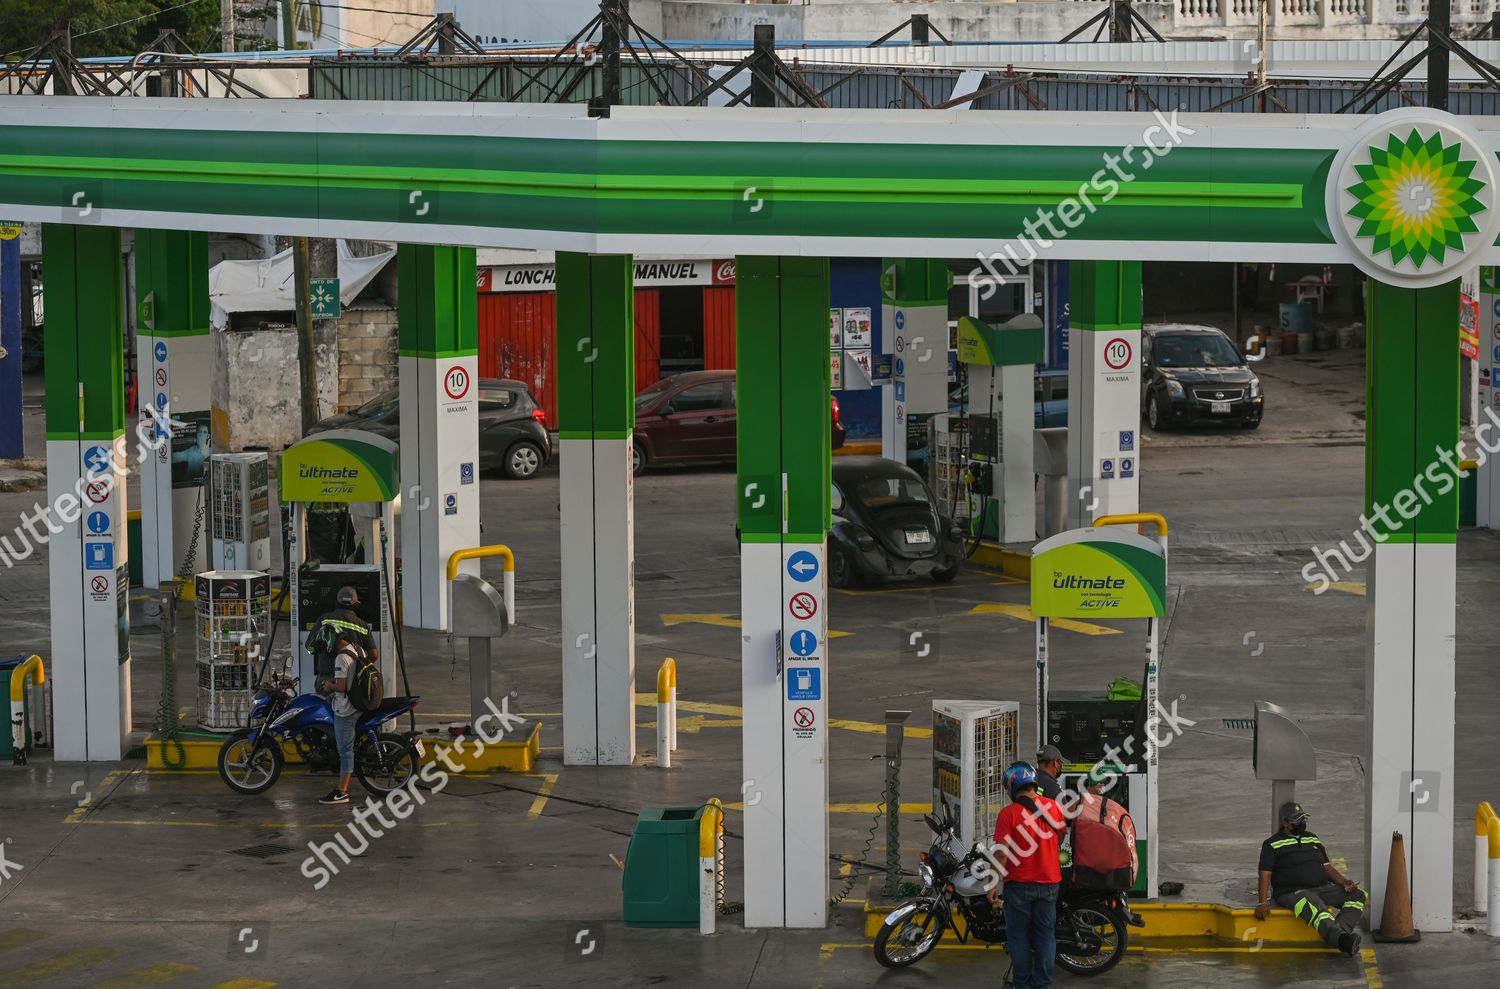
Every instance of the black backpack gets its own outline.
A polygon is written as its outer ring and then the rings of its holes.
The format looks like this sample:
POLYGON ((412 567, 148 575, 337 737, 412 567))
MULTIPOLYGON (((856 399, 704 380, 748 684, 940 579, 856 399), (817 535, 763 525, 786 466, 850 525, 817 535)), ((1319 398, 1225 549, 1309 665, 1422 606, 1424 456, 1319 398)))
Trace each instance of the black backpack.
POLYGON ((377 664, 357 646, 351 644, 345 646, 339 653, 350 656, 352 663, 347 678, 345 693, 351 704, 358 710, 368 712, 378 710, 383 700, 383 679, 377 664))

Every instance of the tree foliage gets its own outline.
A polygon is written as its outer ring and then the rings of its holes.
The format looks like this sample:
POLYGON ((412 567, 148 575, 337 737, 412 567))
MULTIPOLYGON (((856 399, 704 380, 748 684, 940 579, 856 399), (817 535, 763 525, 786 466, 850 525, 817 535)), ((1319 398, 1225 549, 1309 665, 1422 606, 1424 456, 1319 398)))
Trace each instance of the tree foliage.
POLYGON ((32 49, 66 27, 71 29, 73 54, 79 57, 133 54, 145 49, 164 29, 174 29, 194 50, 219 50, 219 0, 196 0, 178 8, 182 0, 0 0, 0 55, 15 55, 32 49))

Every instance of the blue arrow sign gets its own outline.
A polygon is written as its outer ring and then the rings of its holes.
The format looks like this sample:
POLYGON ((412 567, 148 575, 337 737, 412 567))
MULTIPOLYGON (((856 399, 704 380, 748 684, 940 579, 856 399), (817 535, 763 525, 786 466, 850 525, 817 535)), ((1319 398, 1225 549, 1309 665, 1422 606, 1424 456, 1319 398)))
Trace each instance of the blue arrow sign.
POLYGON ((804 550, 792 554, 787 563, 787 570, 792 579, 801 582, 809 582, 818 576, 820 569, 819 563, 816 557, 812 552, 804 550))
POLYGON ((83 458, 83 464, 86 471, 92 474, 101 474, 108 470, 112 461, 112 455, 107 448, 100 446, 93 446, 86 451, 83 458))
POLYGON ((166 362, 168 353, 167 343, 159 341, 155 344, 154 351, 155 359, 159 362, 166 362))
POLYGON ((790 638, 790 643, 793 653, 800 657, 807 657, 817 650, 817 636, 812 632, 804 629, 794 632, 790 638))

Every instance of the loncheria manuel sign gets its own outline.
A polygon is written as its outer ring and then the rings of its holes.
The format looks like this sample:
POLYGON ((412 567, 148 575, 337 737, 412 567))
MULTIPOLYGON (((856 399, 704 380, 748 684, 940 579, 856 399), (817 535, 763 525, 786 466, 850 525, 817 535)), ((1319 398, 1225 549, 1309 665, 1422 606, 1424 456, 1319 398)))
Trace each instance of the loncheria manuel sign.
POLYGON ((1493 153, 1487 152, 1459 118, 1429 110, 1416 109, 1383 114, 1362 129, 1337 164, 1329 190, 1332 224, 1367 273, 1389 282, 1418 286, 1438 284, 1479 263, 1480 253, 1495 243, 1495 170, 1493 153))

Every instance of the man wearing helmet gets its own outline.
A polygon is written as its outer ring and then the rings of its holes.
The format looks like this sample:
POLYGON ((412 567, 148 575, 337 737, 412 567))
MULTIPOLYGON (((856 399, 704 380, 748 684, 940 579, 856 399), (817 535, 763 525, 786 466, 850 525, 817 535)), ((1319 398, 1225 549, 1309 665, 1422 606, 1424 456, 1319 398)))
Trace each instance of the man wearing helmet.
POLYGON ((309 640, 309 648, 313 650, 316 663, 315 673, 319 676, 333 676, 333 657, 338 639, 341 635, 364 651, 371 660, 378 663, 379 652, 373 641, 368 624, 355 611, 362 605, 357 591, 353 586, 344 585, 337 593, 337 608, 321 617, 317 624, 317 630, 309 640))
POLYGON ((994 856, 1004 880, 1002 889, 991 889, 989 895, 992 903, 1002 899, 1008 951, 1012 957, 1015 989, 1051 989, 1056 948, 1055 929, 1057 900, 1060 883, 1059 838, 1066 826, 1065 814, 1055 801, 1038 793, 1037 771, 1028 763, 1018 761, 1005 770, 1004 779, 1013 801, 1001 810, 996 823, 994 856))

